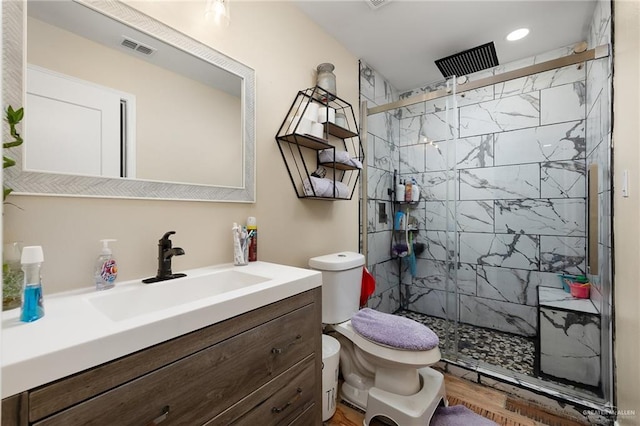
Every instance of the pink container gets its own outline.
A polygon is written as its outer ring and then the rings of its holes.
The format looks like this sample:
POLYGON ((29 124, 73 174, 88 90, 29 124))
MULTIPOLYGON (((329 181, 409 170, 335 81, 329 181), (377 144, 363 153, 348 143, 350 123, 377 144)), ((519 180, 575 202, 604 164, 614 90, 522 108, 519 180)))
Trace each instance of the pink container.
POLYGON ((584 299, 589 298, 590 292, 590 284, 588 283, 584 284, 571 282, 569 284, 570 288, 570 292, 572 296, 576 298, 580 298, 584 299))

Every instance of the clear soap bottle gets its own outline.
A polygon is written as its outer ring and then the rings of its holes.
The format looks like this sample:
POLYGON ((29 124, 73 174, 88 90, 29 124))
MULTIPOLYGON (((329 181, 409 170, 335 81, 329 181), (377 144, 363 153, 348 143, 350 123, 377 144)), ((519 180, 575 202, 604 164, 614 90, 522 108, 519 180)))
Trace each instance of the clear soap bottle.
POLYGON ((43 251, 41 246, 28 246, 23 248, 21 259, 21 263, 24 274, 24 281, 22 297, 20 320, 23 322, 32 322, 44 317, 44 311, 41 276, 41 265, 44 260, 43 251))
POLYGON ((104 290, 112 288, 115 286, 115 281, 117 277, 118 269, 116 261, 113 256, 112 252, 107 243, 118 241, 114 239, 104 239, 99 241, 102 243, 102 249, 96 261, 94 275, 94 279, 96 290, 104 290))

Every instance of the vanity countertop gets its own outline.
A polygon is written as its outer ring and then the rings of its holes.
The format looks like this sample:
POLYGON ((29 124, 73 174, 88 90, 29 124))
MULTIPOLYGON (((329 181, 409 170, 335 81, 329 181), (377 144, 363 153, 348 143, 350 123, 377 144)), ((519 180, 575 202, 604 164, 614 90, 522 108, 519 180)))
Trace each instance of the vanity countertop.
POLYGON ((23 323, 19 321, 20 308, 2 313, 2 398, 39 386, 190 332, 317 287, 321 286, 321 273, 317 271, 264 262, 252 262, 248 265, 237 267, 227 264, 185 271, 190 278, 230 271, 264 277, 262 281, 255 284, 241 286, 215 295, 207 296, 153 310, 141 309, 141 313, 120 318, 109 316, 95 307, 97 298, 108 296, 112 299, 119 294, 144 299, 144 293, 147 289, 155 291, 162 288, 157 286, 180 286, 181 278, 152 284, 142 284, 141 280, 134 280, 116 284, 115 288, 99 292, 92 289, 84 289, 47 296, 44 282, 44 297, 45 317, 31 323, 23 323))

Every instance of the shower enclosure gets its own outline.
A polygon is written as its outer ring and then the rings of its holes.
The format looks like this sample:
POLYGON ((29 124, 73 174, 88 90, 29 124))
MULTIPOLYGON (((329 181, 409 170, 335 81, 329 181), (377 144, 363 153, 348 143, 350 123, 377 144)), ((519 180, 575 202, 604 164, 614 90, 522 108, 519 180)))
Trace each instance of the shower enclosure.
POLYGON ((363 63, 361 67, 363 98, 379 100, 365 105, 367 140, 366 204, 363 208, 367 233, 363 240, 368 266, 376 278, 378 287, 368 306, 420 320, 439 334, 444 360, 494 379, 552 395, 559 395, 581 407, 612 407, 610 154, 611 66, 606 45, 576 55, 568 48, 552 52, 556 59, 526 61, 476 73, 466 81, 454 77, 406 94, 396 95, 386 83, 384 97, 395 101, 384 103, 376 89, 381 77, 363 63), (590 279, 590 298, 577 300, 564 291, 560 274, 585 275, 590 279), (397 200, 394 184, 414 179, 421 190, 419 202, 397 200))

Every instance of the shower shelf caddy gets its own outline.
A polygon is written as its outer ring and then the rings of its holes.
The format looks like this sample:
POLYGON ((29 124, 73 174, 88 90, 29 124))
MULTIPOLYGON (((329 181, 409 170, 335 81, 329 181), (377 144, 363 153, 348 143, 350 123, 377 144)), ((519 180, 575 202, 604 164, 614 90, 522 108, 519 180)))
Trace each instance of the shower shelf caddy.
MULTIPOLYGON (((409 254, 408 252, 402 253, 398 251, 398 244, 406 243, 408 248, 408 236, 411 232, 411 239, 415 240, 419 232, 419 227, 415 224, 409 224, 410 211, 418 206, 419 201, 398 201, 396 195, 396 189, 399 178, 398 171, 394 169, 392 188, 388 189, 388 195, 390 196, 392 207, 392 227, 393 231, 390 243, 390 251, 391 257, 400 261, 409 254), (396 223, 396 214, 401 211, 405 216, 404 225, 398 227, 396 223), (403 242, 403 233, 405 239, 403 242)), ((424 250, 424 244, 413 241, 413 249, 417 254, 421 254, 424 250)), ((400 262, 400 275, 402 272, 402 267, 400 262)))
POLYGON ((352 105, 320 87, 315 87, 298 92, 276 136, 276 140, 297 197, 303 199, 338 200, 350 200, 354 194, 361 169, 354 166, 336 161, 336 154, 346 150, 348 157, 364 162, 364 154, 352 105), (321 113, 324 108, 327 120, 322 122, 322 138, 302 131, 301 121, 311 104, 317 104, 321 113), (329 186, 329 193, 321 193, 320 188, 315 183, 312 174, 322 169, 326 174, 322 183, 329 186), (331 110, 335 110, 335 116, 344 115, 345 121, 339 125, 329 119, 331 110), (329 149, 329 158, 334 161, 320 161, 320 152, 329 149))

